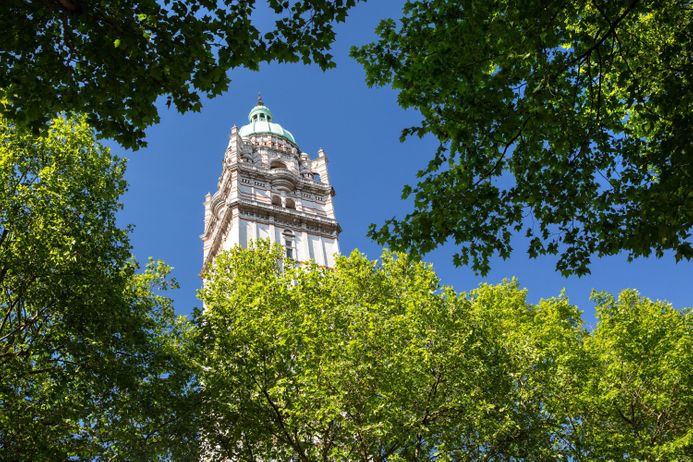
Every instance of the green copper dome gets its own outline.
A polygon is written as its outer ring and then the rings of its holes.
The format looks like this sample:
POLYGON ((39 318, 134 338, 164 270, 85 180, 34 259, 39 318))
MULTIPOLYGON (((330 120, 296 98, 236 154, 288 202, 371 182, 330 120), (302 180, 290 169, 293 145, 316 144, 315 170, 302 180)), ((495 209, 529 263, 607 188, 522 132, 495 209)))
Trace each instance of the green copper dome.
POLYGON ((296 144, 294 136, 280 125, 276 123, 272 122, 272 113, 264 104, 261 97, 258 97, 258 101, 255 107, 252 108, 248 116, 250 123, 240 128, 239 133, 240 137, 247 137, 256 134, 273 134, 284 138, 296 144))

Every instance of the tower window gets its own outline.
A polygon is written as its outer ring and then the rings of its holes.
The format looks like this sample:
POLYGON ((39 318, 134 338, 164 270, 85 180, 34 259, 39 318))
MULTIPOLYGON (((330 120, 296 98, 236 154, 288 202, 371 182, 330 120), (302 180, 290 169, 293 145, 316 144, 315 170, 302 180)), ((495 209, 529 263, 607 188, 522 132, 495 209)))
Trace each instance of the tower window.
POLYGON ((286 253, 286 257, 293 260, 294 258, 294 254, 293 241, 286 239, 288 240, 285 240, 286 253))
POLYGON ((287 169, 287 165, 280 161, 275 160, 270 163, 270 169, 287 169))
POLYGON ((286 256, 289 259, 295 259, 294 235, 292 231, 287 230, 283 233, 286 256))
POLYGON ((273 196, 272 197, 272 205, 282 206, 281 205, 281 199, 279 196, 275 195, 273 196))
POLYGON ((293 199, 289 198, 288 197, 285 201, 285 204, 286 208, 295 209, 295 202, 293 199))

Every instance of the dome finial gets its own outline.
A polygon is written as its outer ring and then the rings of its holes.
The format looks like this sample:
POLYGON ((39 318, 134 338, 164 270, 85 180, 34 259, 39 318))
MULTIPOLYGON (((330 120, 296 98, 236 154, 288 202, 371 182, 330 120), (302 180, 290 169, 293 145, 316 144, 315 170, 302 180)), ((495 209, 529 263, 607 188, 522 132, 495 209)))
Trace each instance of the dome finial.
POLYGON ((264 106, 264 103, 260 92, 258 92, 257 104, 255 105, 260 106, 264 106))

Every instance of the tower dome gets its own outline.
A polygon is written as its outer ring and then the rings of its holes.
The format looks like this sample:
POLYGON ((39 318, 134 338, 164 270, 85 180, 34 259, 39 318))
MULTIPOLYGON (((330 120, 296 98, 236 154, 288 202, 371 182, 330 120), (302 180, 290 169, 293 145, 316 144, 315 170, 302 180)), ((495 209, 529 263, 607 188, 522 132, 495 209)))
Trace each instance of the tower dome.
POLYGON ((240 128, 239 135, 244 138, 248 137, 255 134, 273 134, 284 138, 296 145, 294 136, 280 125, 276 123, 272 122, 272 114, 269 108, 265 106, 261 96, 258 96, 257 104, 252 108, 248 116, 249 123, 240 128))

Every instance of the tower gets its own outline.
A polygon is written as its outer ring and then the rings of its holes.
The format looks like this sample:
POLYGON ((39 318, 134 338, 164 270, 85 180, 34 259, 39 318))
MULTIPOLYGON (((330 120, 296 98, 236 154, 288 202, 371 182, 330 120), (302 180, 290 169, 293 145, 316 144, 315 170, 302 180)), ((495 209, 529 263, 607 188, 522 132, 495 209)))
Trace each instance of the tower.
POLYGON ((330 184, 325 153, 320 148, 316 159, 301 151, 291 133, 273 121, 272 113, 259 96, 256 106, 248 114, 249 123, 239 129, 234 125, 224 157, 216 192, 205 197, 204 232, 202 236, 204 251, 204 265, 209 265, 219 251, 228 249, 236 245, 246 248, 251 240, 268 239, 285 247, 287 256, 299 262, 313 261, 320 265, 330 267, 334 266, 334 255, 339 252, 338 235, 341 229, 335 218, 333 203, 334 190, 330 184))

